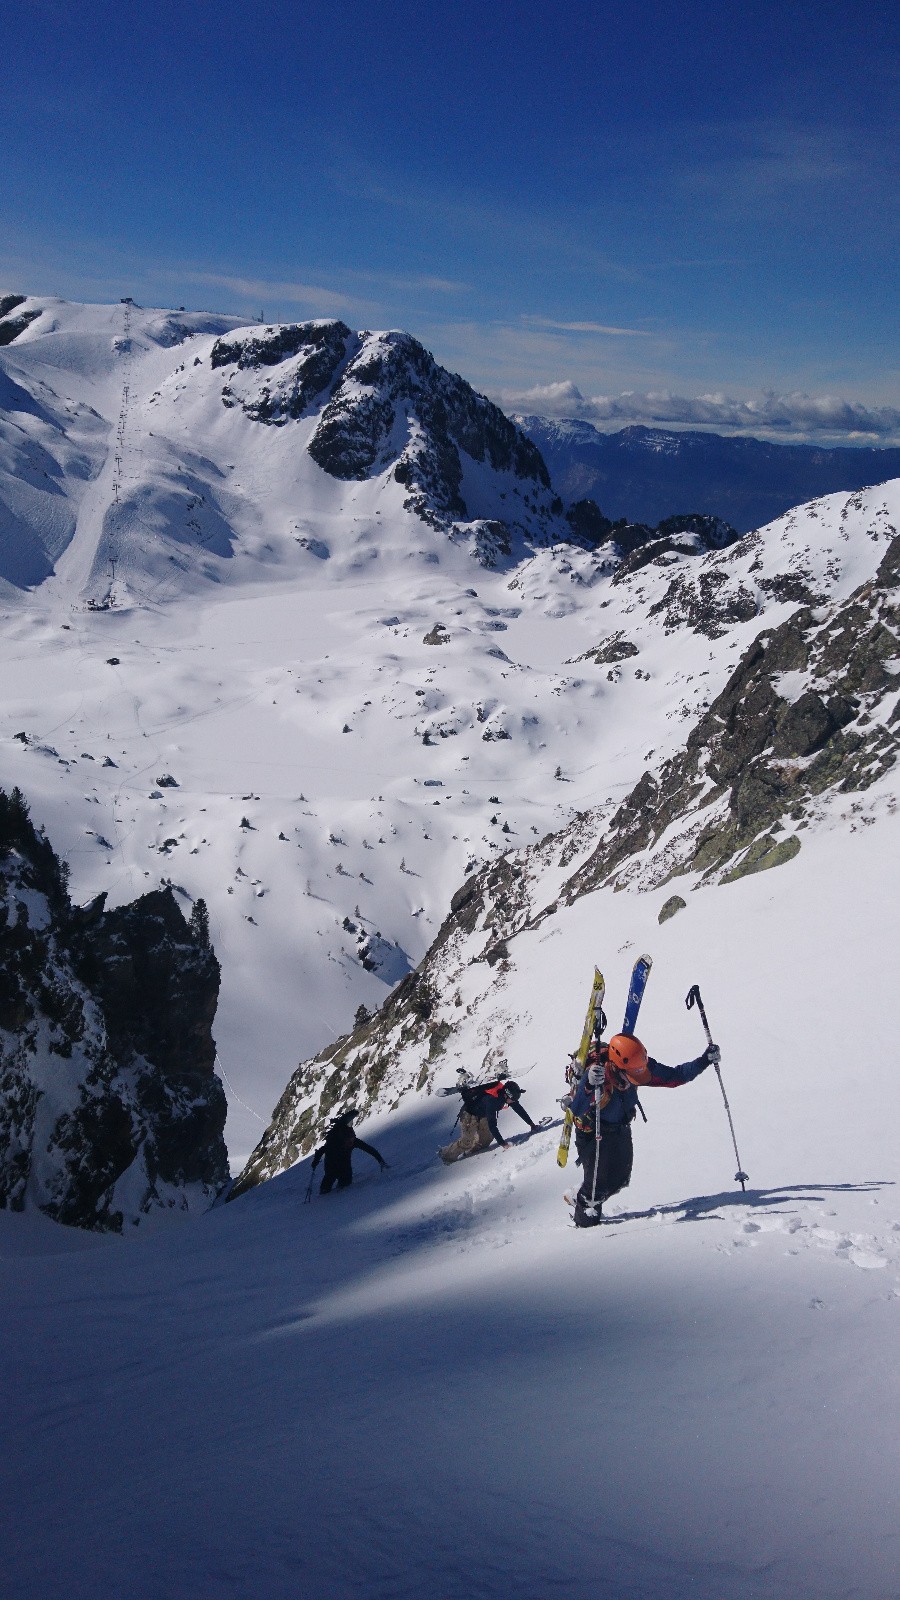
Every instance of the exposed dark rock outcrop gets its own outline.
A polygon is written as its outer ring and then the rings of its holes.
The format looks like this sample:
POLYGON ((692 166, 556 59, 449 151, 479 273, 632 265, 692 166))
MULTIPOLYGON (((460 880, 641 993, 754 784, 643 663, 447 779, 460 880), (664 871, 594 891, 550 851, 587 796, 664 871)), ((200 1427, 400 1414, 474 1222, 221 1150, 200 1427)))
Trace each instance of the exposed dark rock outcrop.
POLYGON ((326 407, 309 447, 312 456, 331 476, 361 480, 394 464, 394 477, 408 489, 407 507, 439 527, 470 515, 462 493, 461 450, 474 461, 533 484, 550 496, 550 479, 538 450, 497 407, 473 390, 463 379, 442 369, 419 342, 406 333, 393 332, 365 338, 362 347, 346 367, 339 387, 326 407))
POLYGON ((594 501, 587 499, 572 503, 565 514, 574 541, 590 549, 600 550, 609 545, 611 556, 618 560, 615 582, 625 581, 634 572, 651 563, 666 564, 665 558, 707 553, 736 543, 741 537, 731 525, 719 518, 705 514, 691 513, 668 516, 655 527, 625 519, 611 520, 602 513, 594 501))
POLYGON ((680 573, 674 576, 661 600, 650 608, 650 615, 660 615, 667 633, 686 626, 711 638, 720 637, 732 623, 750 620, 759 613, 756 598, 746 586, 729 582, 728 576, 719 568, 707 568, 701 572, 695 581, 693 576, 680 573))
POLYGON ((462 523, 478 561, 492 567, 511 557, 515 530, 536 546, 567 537, 568 529, 539 451, 505 414, 459 377, 443 369, 417 340, 403 332, 353 333, 344 323, 322 321, 235 332, 216 340, 210 363, 227 374, 222 397, 227 406, 239 405, 253 421, 279 425, 320 411, 308 448, 313 461, 332 477, 353 482, 390 472, 405 491, 404 507, 433 527, 454 533, 462 523), (499 481, 476 485, 473 500, 464 481, 474 462, 499 481))
POLYGON ((46 838, 32 827, 22 796, 0 792, 0 1206, 21 1209, 32 1204, 60 1222, 115 1231, 156 1211, 204 1209, 229 1179, 224 1137, 225 1094, 214 1072, 215 1047, 211 1031, 218 996, 219 970, 200 910, 188 925, 170 888, 153 892, 130 904, 106 912, 103 895, 81 910, 69 904, 65 873, 46 838))
POLYGON ((39 308, 22 313, 18 316, 11 316, 12 312, 25 303, 26 297, 18 294, 8 294, 0 297, 0 347, 10 345, 41 313, 39 308))
POLYGON ((599 645, 575 658, 576 662, 591 660, 600 665, 615 664, 640 654, 638 647, 626 638, 620 629, 599 644, 599 645))
MULTIPOLYGON (((281 368, 272 381, 263 381, 238 398, 247 416, 256 421, 279 425, 302 416, 329 387, 348 351, 359 343, 347 326, 340 321, 314 322, 268 327, 257 333, 242 332, 218 339, 211 352, 212 368, 233 367, 238 371, 255 373, 264 368, 281 368)), ((235 386, 227 382, 223 389, 223 400, 229 404, 235 403, 235 386)))
POLYGON ((846 601, 822 613, 803 606, 777 628, 763 631, 746 650, 727 684, 692 731, 683 750, 654 773, 647 771, 620 807, 593 854, 563 888, 562 897, 569 902, 601 884, 622 884, 629 865, 653 852, 663 835, 674 829, 666 848, 644 866, 650 881, 665 882, 678 873, 737 876, 788 861, 801 848, 798 833, 816 799, 830 789, 853 793, 867 789, 896 762, 899 743, 897 706, 879 719, 875 714, 885 698, 896 694, 897 678, 892 668, 900 658, 900 537, 892 539, 874 580, 861 585, 846 601), (781 692, 787 674, 791 674, 790 692, 781 692), (775 837, 789 825, 788 837, 775 837))

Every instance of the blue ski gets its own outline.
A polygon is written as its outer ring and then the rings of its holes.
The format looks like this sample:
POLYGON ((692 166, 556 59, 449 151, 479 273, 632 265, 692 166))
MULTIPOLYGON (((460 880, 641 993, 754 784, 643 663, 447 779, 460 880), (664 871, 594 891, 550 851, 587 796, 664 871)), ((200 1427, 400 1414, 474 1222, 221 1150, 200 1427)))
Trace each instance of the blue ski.
POLYGON ((635 964, 632 973, 624 1019, 621 1032, 627 1035, 634 1035, 639 1012, 647 980, 652 964, 652 959, 646 955, 642 955, 635 964))

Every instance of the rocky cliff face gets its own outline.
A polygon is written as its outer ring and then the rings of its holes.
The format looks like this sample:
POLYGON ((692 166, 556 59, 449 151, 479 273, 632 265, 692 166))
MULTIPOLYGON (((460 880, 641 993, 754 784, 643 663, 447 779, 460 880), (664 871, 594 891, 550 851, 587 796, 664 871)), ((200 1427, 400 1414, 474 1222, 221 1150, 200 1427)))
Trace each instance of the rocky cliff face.
POLYGON ((157 891, 107 913, 101 897, 84 911, 69 904, 64 873, 48 841, 33 828, 21 795, 0 793, 0 1205, 19 1210, 33 1205, 62 1223, 114 1231, 164 1212, 205 1209, 229 1179, 224 1135, 225 1094, 213 1071, 215 1049, 211 1032, 219 988, 219 967, 199 916, 188 925, 171 890, 157 891))
POLYGON ((228 369, 228 378, 221 393, 226 405, 240 404, 249 419, 280 426, 303 416, 328 389, 349 351, 358 349, 359 340, 344 323, 337 321, 272 326, 253 333, 244 332, 216 340, 211 353, 211 367, 228 369))
POLYGON ((676 876, 698 872, 702 881, 733 878, 787 862, 801 849, 803 831, 815 818, 819 802, 830 791, 861 794, 896 763, 900 740, 900 536, 893 537, 873 577, 837 606, 816 608, 802 606, 779 626, 762 632, 746 650, 725 687, 689 735, 684 750, 654 773, 648 770, 616 812, 597 848, 561 891, 567 902, 602 884, 657 886, 676 876))
POLYGON ((25 302, 26 297, 22 295, 10 294, 0 297, 0 346, 11 344, 36 318, 40 314, 34 310, 13 315, 25 302))

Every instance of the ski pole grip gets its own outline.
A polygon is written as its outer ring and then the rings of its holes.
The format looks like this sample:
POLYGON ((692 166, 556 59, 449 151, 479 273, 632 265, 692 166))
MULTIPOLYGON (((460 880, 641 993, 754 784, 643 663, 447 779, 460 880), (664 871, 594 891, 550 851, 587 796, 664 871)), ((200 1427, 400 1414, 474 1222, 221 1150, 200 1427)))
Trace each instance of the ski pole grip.
POLYGON ((712 1037, 698 984, 694 984, 689 991, 685 1001, 686 1007, 690 1010, 696 1005, 699 1010, 702 1021, 707 1037, 708 1043, 712 1044, 712 1037))

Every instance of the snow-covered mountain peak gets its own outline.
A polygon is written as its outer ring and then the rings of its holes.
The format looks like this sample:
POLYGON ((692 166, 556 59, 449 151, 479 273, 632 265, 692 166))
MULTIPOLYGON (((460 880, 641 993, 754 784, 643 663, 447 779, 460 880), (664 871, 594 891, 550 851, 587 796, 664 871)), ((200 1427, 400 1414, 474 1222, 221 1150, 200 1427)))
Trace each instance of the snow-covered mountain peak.
POLYGON ((307 444, 311 458, 329 475, 343 481, 365 481, 389 473, 405 490, 404 508, 435 528, 472 533, 465 525, 491 520, 502 526, 475 529, 475 548, 480 557, 511 555, 511 531, 541 543, 567 535, 546 469, 537 450, 502 412, 461 379, 441 368, 417 339, 398 330, 354 334, 344 323, 319 321, 235 336, 217 341, 210 356, 213 367, 236 367, 240 376, 228 379, 222 394, 227 405, 237 399, 250 419, 283 425, 314 410, 321 411, 307 444))
POLYGON ((53 592, 70 603, 117 608, 153 604, 215 584, 297 577, 311 548, 360 557, 357 535, 368 520, 367 559, 387 557, 393 545, 378 518, 391 520, 397 553, 424 548, 428 560, 440 559, 448 538, 483 566, 510 565, 529 549, 571 536, 539 452, 501 411, 435 362, 419 341, 399 331, 355 333, 339 320, 260 326, 208 314, 148 310, 126 300, 115 306, 73 306, 61 301, 8 296, 2 366, 16 388, 7 394, 7 455, 0 460, 0 579, 9 591, 53 577, 53 592), (24 432, 51 464, 24 507, 20 461, 24 432), (86 408, 100 420, 86 457, 78 420, 86 408), (70 468, 71 440, 78 433, 79 469, 70 468), (22 561, 20 545, 37 544, 32 560, 22 561), (10 528, 4 555, 2 522, 10 528))

